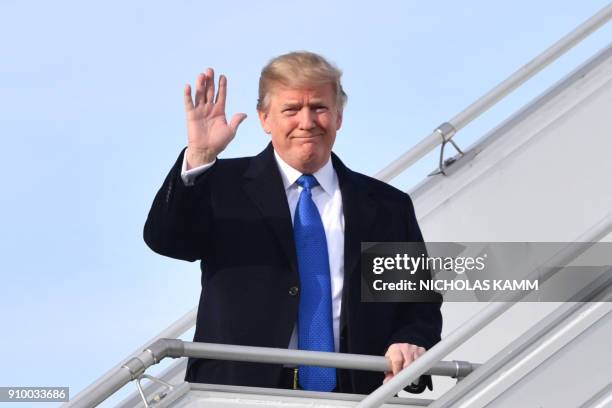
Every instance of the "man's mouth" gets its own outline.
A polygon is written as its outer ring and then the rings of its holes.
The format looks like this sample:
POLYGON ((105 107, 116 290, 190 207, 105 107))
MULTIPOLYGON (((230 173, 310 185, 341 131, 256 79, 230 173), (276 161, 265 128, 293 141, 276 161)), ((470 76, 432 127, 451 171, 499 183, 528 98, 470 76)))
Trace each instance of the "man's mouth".
POLYGON ((321 136, 321 134, 311 134, 307 135, 293 135, 289 136, 292 138, 299 139, 313 139, 321 136))

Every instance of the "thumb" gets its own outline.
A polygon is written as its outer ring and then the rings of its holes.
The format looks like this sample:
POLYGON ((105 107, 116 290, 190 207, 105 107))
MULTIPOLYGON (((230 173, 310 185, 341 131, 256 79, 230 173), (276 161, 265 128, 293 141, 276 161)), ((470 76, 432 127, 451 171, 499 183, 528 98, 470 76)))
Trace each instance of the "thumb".
POLYGON ((236 113, 232 118, 229 124, 229 126, 233 132, 234 133, 236 133, 238 126, 246 119, 247 115, 243 113, 236 113))

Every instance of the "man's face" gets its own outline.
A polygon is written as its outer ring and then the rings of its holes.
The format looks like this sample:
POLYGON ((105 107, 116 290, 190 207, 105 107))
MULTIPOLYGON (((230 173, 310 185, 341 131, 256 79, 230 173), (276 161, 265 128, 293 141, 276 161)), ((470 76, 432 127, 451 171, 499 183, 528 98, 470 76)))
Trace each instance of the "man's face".
POLYGON ((331 84, 326 84, 298 89, 285 87, 279 84, 273 87, 269 96, 269 105, 266 112, 258 111, 262 126, 266 132, 271 134, 272 142, 275 150, 285 162, 300 172, 312 174, 321 168, 328 161, 336 136, 336 131, 340 128, 342 121, 342 115, 336 103, 336 94, 331 84))

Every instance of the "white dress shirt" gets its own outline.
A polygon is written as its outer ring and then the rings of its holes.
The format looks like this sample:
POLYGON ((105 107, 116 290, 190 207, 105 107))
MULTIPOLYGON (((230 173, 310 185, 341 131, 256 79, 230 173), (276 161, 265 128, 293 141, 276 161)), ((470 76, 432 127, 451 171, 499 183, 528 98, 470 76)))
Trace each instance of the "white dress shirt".
MULTIPOLYGON (((312 189, 312 197, 321 217, 326 236, 330 267, 332 309, 334 340, 335 351, 339 352, 339 331, 344 270, 344 231, 345 227, 342 203, 342 198, 337 175, 330 160, 313 175, 320 184, 312 189)), ((298 200, 302 189, 295 181, 303 174, 289 165, 274 151, 274 155, 280 172, 293 222, 298 200)), ((215 162, 209 163, 193 169, 187 170, 185 156, 182 166, 181 177, 186 185, 192 185, 195 177, 210 168, 215 162)), ((293 349, 298 349, 297 324, 293 331, 288 348, 293 349)))

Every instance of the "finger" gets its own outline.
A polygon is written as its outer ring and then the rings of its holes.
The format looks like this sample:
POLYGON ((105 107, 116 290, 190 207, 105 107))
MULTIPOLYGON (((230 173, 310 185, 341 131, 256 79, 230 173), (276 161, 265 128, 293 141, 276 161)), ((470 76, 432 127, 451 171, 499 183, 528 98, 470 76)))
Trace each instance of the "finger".
POLYGON ((392 349, 389 349, 386 356, 390 361, 391 365, 392 374, 395 375, 402 369, 403 365, 403 361, 404 359, 401 351, 396 348, 392 349))
POLYGON ((220 75, 219 80, 219 84, 218 91, 216 97, 215 104, 219 104, 223 109, 225 109, 225 105, 227 89, 227 80, 225 76, 224 75, 220 75))
POLYGON ((246 119, 247 115, 243 113, 236 113, 232 118, 230 122, 229 126, 234 134, 237 132, 237 129, 240 124, 246 119))
POLYGON ((383 380, 383 384, 387 383, 388 381, 392 379, 394 375, 390 372, 386 372, 383 380))
POLYGON ((412 355, 413 361, 425 354, 426 351, 427 350, 421 347, 418 347, 413 351, 412 355))
POLYGON ((206 91, 206 102, 209 103, 213 103, 214 97, 215 88, 214 77, 214 71, 212 68, 208 68, 206 74, 206 83, 205 87, 206 91))
POLYGON ((186 112, 189 112, 194 109, 194 106, 191 93, 191 85, 187 84, 184 89, 184 100, 185 108, 186 112))
POLYGON ((403 358, 403 363, 402 368, 405 368, 411 364, 414 360, 413 352, 411 349, 407 348, 402 348, 401 350, 403 358))
POLYGON ((206 103, 205 86, 206 76, 204 73, 200 73, 202 74, 199 74, 196 80, 196 84, 195 105, 197 106, 206 103))

